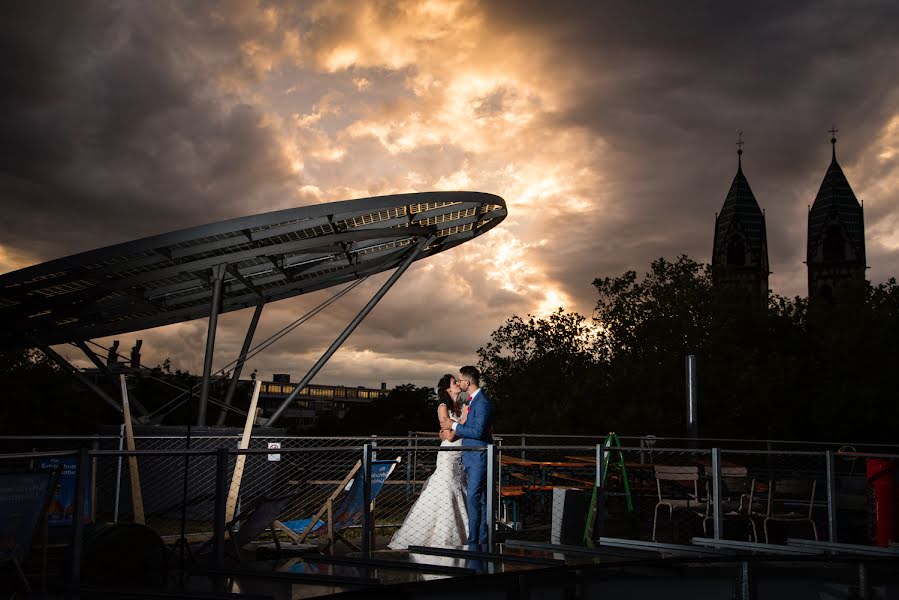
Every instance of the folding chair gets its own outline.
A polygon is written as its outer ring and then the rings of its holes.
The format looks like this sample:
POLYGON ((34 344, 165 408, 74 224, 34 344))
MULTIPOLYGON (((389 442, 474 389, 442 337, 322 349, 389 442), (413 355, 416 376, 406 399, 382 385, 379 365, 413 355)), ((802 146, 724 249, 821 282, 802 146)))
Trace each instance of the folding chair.
POLYGON ((810 526, 815 540, 818 540, 817 528, 813 516, 817 481, 804 479, 777 479, 769 481, 767 506, 763 524, 766 544, 769 539, 768 523, 773 521, 786 522, 807 522, 810 526), (797 506, 804 509, 806 504, 809 510, 800 512, 790 507, 797 506))
MULTIPOLYGON (((38 527, 45 518, 60 475, 60 467, 51 472, 0 473, 0 566, 12 565, 20 578, 26 591, 31 593, 32 589, 22 568, 22 562, 30 551, 35 533, 38 527)), ((46 550, 46 538, 42 543, 46 550)))
MULTIPOLYGON (((325 549, 333 548, 337 541, 341 541, 357 552, 359 548, 340 533, 361 521, 363 506, 362 502, 363 488, 361 461, 357 461, 355 465, 338 485, 312 518, 282 522, 275 521, 274 526, 288 536, 294 544, 302 544, 312 532, 318 535, 328 534, 328 543, 325 549), (325 521, 320 520, 324 515, 325 521)), ((377 496, 387 479, 401 461, 402 456, 398 456, 395 460, 371 461, 371 510, 373 510, 377 496)))
POLYGON ((673 516, 673 510, 678 509, 686 509, 694 511, 702 518, 707 507, 707 499, 700 499, 698 490, 699 470, 698 466, 675 466, 655 465, 654 468, 657 487, 658 501, 655 507, 652 534, 652 541, 656 541, 656 533, 659 509, 665 507, 669 508, 669 521, 673 516), (692 492, 685 489, 679 489, 676 495, 672 490, 667 489, 663 492, 662 481, 692 483, 692 492))
MULTIPOLYGON (((743 466, 720 467, 721 516, 723 520, 746 521, 750 527, 749 540, 757 543, 758 537, 756 525, 752 517, 759 505, 758 500, 754 498, 755 486, 755 479, 749 478, 747 468, 743 466)), ((704 535, 709 536, 708 523, 714 519, 708 482, 706 488, 706 511, 702 522, 704 535)))

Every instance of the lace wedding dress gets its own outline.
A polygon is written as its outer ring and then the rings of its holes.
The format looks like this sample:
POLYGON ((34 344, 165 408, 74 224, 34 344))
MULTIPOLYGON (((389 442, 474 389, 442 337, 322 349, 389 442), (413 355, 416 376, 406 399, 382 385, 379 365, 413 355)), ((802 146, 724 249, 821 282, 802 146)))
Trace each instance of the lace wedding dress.
MULTIPOLYGON (((425 546, 459 546, 465 544, 468 534, 468 518, 465 503, 465 495, 462 488, 462 470, 461 451, 442 451, 437 453, 436 468, 425 483, 420 495, 414 504, 403 524, 393 537, 388 546, 392 549, 404 549, 414 545, 425 546)), ((442 441, 441 447, 461 447, 461 438, 452 442, 442 441)), ((451 415, 452 420, 459 420, 451 415)))

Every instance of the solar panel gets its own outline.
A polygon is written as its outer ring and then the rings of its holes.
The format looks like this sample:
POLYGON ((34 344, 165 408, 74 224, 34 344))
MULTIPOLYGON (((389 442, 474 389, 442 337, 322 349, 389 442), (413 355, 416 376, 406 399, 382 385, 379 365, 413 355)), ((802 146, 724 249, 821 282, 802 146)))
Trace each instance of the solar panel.
POLYGON ((221 313, 256 305, 262 297, 268 303, 344 283, 398 266, 416 242, 432 233, 437 238, 419 254, 416 261, 464 243, 496 226, 507 214, 503 198, 480 192, 426 192, 365 198, 303 207, 249 216, 145 238, 65 257, 0 275, 0 349, 7 350, 45 343, 51 345, 130 332, 209 316, 211 307, 214 269, 225 264, 221 313))

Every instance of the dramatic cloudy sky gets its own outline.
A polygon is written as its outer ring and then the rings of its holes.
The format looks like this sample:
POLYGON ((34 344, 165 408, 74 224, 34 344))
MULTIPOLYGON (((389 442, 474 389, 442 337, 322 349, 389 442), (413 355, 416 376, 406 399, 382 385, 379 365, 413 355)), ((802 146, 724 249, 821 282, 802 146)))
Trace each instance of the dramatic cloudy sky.
MULTIPOLYGON (((0 272, 152 234, 280 208, 399 192, 452 189, 492 192, 505 198, 510 212, 503 224, 478 240, 413 266, 315 380, 323 383, 432 385, 441 374, 476 359, 475 351, 510 314, 545 314, 559 306, 589 315, 594 304, 593 278, 646 268, 656 256, 710 259, 714 214, 722 204, 736 168, 736 129, 744 130, 744 171, 767 218, 772 290, 783 295, 805 295, 804 247, 807 212, 830 160, 829 127, 839 127, 837 156, 865 209, 869 278, 876 283, 899 273, 899 2, 581 2, 440 0, 383 2, 22 2, 0 4, 0 272)), ((275 371, 301 376, 387 275, 382 273, 251 363, 266 379, 275 371)), ((169 355, 179 367, 201 371, 205 320, 140 333, 146 362, 156 365, 169 355)), ((327 297, 331 290, 267 306, 257 338, 261 339, 327 297)), ((216 367, 236 354, 250 313, 223 316, 216 367)), ((119 336, 126 351, 139 334, 119 336)))

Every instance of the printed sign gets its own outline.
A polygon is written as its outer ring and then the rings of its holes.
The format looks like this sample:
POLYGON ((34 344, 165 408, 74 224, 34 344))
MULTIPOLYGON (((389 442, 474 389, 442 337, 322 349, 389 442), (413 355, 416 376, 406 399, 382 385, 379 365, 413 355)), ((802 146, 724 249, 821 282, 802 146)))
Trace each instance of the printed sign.
POLYGON ((0 561, 4 562, 11 558, 21 560, 31 546, 32 538, 39 523, 43 504, 47 496, 51 477, 48 473, 10 473, 0 474, 0 522, 3 526, 0 530, 0 561))
MULTIPOLYGON (((280 453, 273 454, 269 453, 268 456, 268 461, 280 461, 281 457, 280 453)), ((276 449, 280 449, 281 447, 280 443, 276 442, 268 442, 268 450, 276 449)))
MULTIPOLYGON (((38 465, 40 470, 49 471, 54 471, 58 465, 62 464, 59 483, 48 510, 48 525, 53 526, 65 526, 72 525, 73 520, 75 497, 75 487, 78 462, 76 458, 51 458, 41 460, 38 465)), ((89 484, 85 490, 83 510, 82 515, 85 522, 90 522, 90 488, 89 484)), ((85 481, 90 481, 90 473, 88 473, 85 481)))

